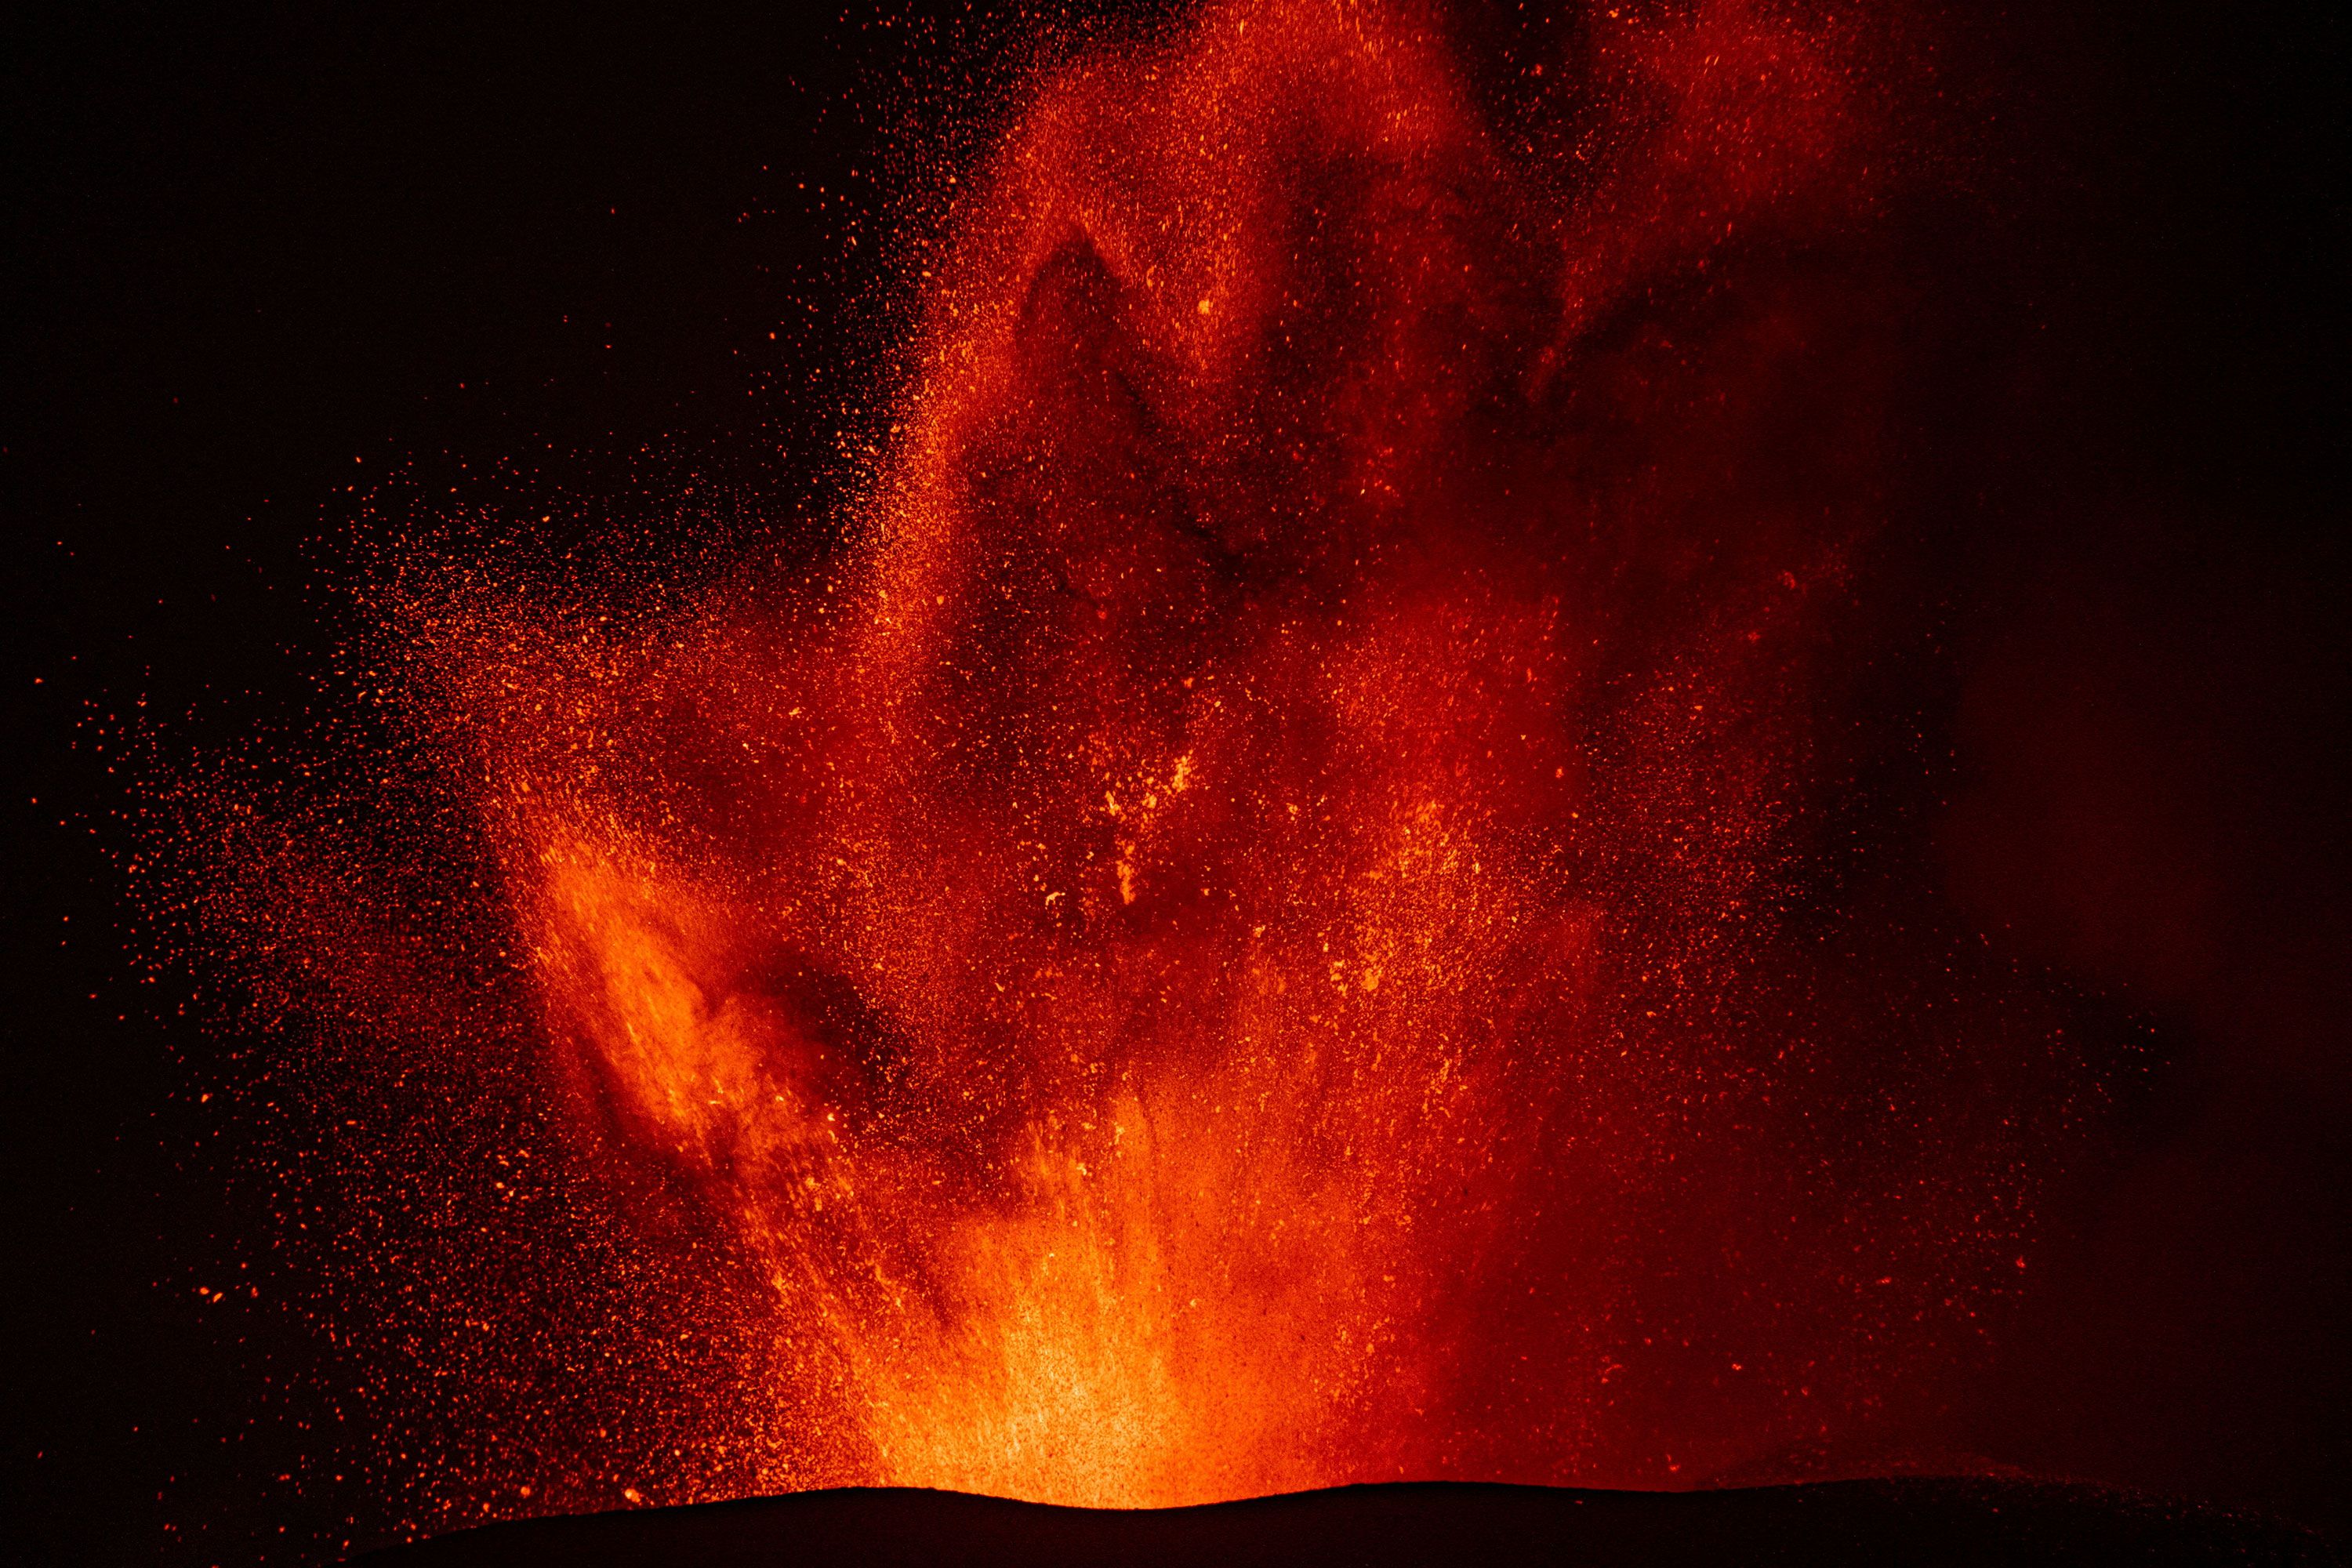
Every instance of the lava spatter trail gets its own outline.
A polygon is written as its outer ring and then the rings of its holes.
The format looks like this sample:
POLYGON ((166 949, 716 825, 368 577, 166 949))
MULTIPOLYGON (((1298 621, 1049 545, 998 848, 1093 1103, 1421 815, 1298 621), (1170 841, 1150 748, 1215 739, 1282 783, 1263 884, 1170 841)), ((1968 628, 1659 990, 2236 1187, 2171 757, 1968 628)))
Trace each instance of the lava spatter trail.
MULTIPOLYGON (((1905 161, 1885 41, 1784 6, 1712 3, 1584 16, 1553 88, 1556 155, 1496 129, 1439 20, 1405 8, 1244 4, 1079 55, 1042 80, 949 222, 891 418, 843 549, 803 581, 719 573, 720 587, 625 615, 415 563, 371 591, 417 742, 445 764, 443 826, 477 848, 445 896, 511 961, 479 964, 510 1021, 481 1072, 528 1084, 577 1167, 613 1167, 610 1226, 640 1251, 698 1241, 696 1311, 725 1322, 726 1354, 669 1373, 670 1495, 872 1481, 1073 1503, 1151 1506, 1401 1477, 1671 1486, 1836 1445, 1968 1352, 2025 1245, 2034 1127, 2072 1082, 2032 1029, 1954 998, 1934 941, 1900 944, 1892 978, 1832 949, 1842 661, 1855 658, 1857 572, 1909 485, 1897 429, 1908 303, 1873 236, 1905 161), (748 1455, 719 1479, 687 1456, 748 1455)), ((315 896, 269 906, 316 970, 430 1053, 453 960, 348 941, 352 907, 315 896)), ((561 1472, 583 1416, 490 1438, 561 1472)), ((645 1344, 677 1339, 677 1295, 647 1298, 645 1344)), ((534 1331, 564 1360, 561 1278, 534 1331)))

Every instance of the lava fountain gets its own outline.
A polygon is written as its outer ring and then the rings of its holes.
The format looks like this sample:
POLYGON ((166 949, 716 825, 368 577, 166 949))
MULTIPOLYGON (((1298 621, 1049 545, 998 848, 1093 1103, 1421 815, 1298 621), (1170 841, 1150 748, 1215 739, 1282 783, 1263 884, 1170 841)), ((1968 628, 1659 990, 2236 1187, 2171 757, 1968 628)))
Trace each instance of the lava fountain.
MULTIPOLYGON (((450 894, 499 932, 524 1042, 500 1070, 530 1078, 585 1159, 625 1166, 701 1217, 740 1351, 679 1429, 766 1434, 753 1488, 888 1482, 1087 1505, 1167 1505, 1406 1476, 1659 1486, 1803 1467, 1969 1356, 1987 1307, 2025 1264, 2036 1131, 2070 1071, 2036 1028, 1968 998, 1937 940, 1852 937, 1850 676, 1867 640, 1864 563, 1918 480, 1900 426, 1911 293, 1881 221, 1906 181, 1894 44, 1799 9, 1715 0, 1580 19, 1540 138, 1504 132, 1444 26, 1409 9, 1239 4, 1084 50, 1043 79, 950 217, 878 454, 839 552, 788 581, 744 567, 631 613, 413 569, 370 590, 411 722, 489 870, 450 894)), ((375 972, 429 1042, 437 985, 414 963, 375 972)))

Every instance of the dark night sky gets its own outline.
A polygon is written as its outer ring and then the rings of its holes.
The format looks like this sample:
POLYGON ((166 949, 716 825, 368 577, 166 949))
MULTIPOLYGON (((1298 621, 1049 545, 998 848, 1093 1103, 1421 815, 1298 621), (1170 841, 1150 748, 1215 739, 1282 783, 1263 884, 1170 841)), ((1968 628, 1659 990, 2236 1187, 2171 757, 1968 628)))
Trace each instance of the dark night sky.
MULTIPOLYGON (((333 613, 310 584, 334 563, 354 473, 535 451, 743 450, 814 426, 836 395, 803 377, 812 340, 855 363, 877 333, 873 189, 901 121, 872 88, 921 59, 927 29, 774 6, 750 21, 481 17, 456 8, 22 6, 5 23, 7 346, 0 495, 14 568, 0 577, 8 977, 1 1139, 10 1220, 5 1514, 38 1558, 144 1561, 200 1531, 202 1561, 315 1548, 360 1509, 286 1388, 315 1374, 319 1350, 259 1305, 199 1300, 254 1229, 189 1091, 228 1074, 236 1039, 180 1016, 186 976, 128 958, 125 721, 203 713, 172 734, 206 744, 294 710, 333 613), (815 310, 832 335, 769 334, 815 310)), ((2015 193, 2020 293, 2044 331, 2000 466, 2008 500, 1953 556, 1948 862, 1955 893, 2018 963, 2047 966, 2104 1027, 2146 1036, 2153 1067, 2123 1093, 2112 1142, 2053 1216, 2072 1244, 1968 1427, 1978 1451, 2029 1468, 2174 1489, 2346 1531, 2352 1457, 2345 879, 2342 227, 2341 34, 2260 6, 2112 4, 1954 22, 1952 82, 1997 83, 1992 184, 2015 193)), ((791 458, 748 459, 750 483, 804 478, 791 458)))

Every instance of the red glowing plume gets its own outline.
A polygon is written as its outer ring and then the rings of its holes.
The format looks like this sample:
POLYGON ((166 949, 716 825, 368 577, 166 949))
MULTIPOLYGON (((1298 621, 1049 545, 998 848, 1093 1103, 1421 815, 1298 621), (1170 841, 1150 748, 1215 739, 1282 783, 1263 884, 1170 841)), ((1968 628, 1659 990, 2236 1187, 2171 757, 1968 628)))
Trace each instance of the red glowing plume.
MULTIPOLYGON (((806 581, 737 573, 682 607, 625 615, 482 588, 381 590, 425 742, 467 787, 495 875, 477 892, 508 931, 539 1038, 516 1066, 557 1079, 566 1138, 700 1214, 737 1350, 673 1429, 760 1456, 730 1488, 887 1481, 1088 1504, 1171 1504, 1400 1476, 1653 1485, 1802 1467, 1968 1347, 1985 1300, 2019 1268, 2024 1190, 2008 1036, 1963 1024, 1916 945, 1891 983, 1837 921, 1843 826, 1825 665, 1850 657, 1853 571, 1903 482, 1888 409, 1903 310, 1873 247, 1899 142, 1876 44, 1769 5, 1709 0, 1668 21, 1640 8, 1589 19, 1543 141, 1499 132, 1434 24, 1329 3, 1220 5, 1152 41, 1092 49, 1045 81, 957 210, 850 546, 806 581)), ((434 984, 374 972, 430 1038, 434 984)))

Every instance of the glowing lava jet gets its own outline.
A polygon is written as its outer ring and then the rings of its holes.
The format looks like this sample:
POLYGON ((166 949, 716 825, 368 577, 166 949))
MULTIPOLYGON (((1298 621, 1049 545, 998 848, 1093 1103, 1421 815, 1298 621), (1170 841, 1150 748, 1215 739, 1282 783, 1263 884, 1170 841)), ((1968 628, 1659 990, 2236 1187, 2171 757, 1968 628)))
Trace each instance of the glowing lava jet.
POLYGON ((1926 978, 1889 986, 1834 956, 1825 664, 1849 658, 1854 563, 1906 484, 1888 425, 1901 316, 1872 229, 1895 160, 1865 40, 1771 7, 1710 0, 1677 18, 1591 16, 1543 142, 1496 131, 1437 26, 1370 7, 1245 4, 1079 58, 1045 80, 960 209, 851 547, 808 582, 738 577, 684 609, 612 618, 481 592, 397 597, 437 746, 471 770, 505 911, 577 1137, 654 1171, 733 1238, 734 1302, 762 1350, 701 1415, 713 1431, 772 1425, 762 1487, 888 1481, 1087 1504, 1170 1504, 1401 1476, 1672 1486, 1838 1439, 1889 1389, 1947 1362, 2018 1253, 2026 1191, 2011 1042, 1935 1010, 1932 944, 1907 953, 1926 978))

